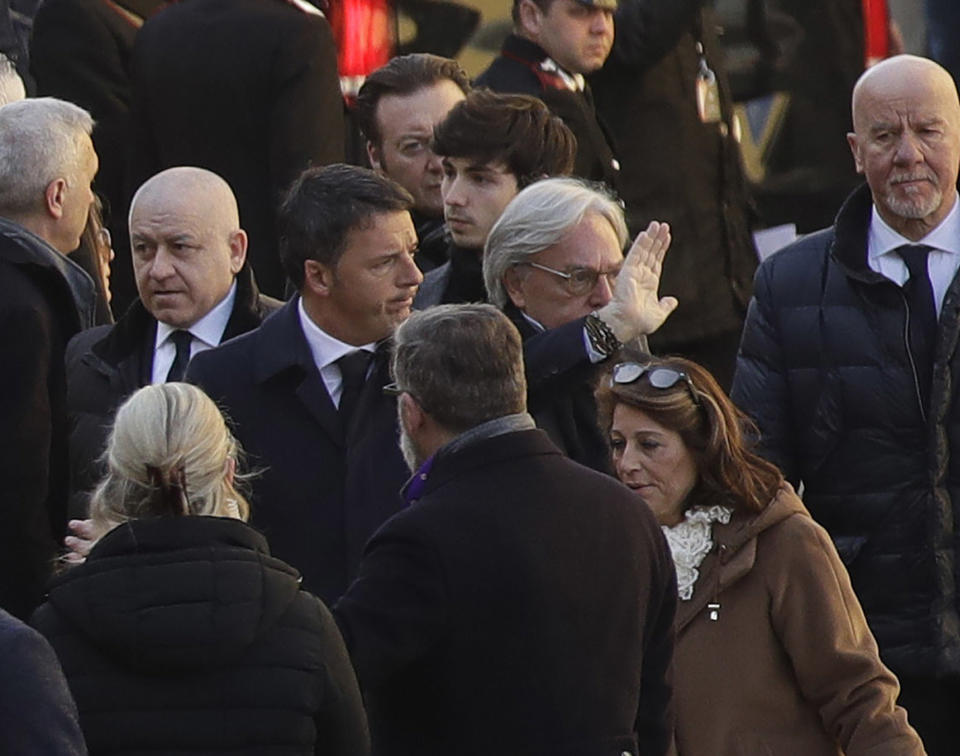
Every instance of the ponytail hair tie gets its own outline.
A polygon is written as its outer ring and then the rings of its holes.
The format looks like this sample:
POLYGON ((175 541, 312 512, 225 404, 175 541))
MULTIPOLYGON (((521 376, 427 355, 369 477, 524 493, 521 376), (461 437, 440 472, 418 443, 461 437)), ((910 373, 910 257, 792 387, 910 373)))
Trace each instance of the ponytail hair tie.
POLYGON ((185 469, 182 463, 171 471, 170 478, 165 477, 162 470, 158 466, 146 465, 147 476, 151 486, 159 490, 159 502, 167 514, 174 516, 189 516, 189 499, 187 493, 185 469))

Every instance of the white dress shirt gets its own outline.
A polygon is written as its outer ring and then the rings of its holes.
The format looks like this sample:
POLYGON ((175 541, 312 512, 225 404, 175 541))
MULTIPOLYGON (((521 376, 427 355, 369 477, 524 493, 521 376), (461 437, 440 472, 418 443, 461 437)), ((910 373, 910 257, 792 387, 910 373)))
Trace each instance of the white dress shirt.
POLYGON ((158 320, 154 351, 151 383, 163 383, 173 364, 176 354, 176 345, 170 337, 175 330, 188 330, 192 336, 190 352, 191 358, 198 353, 219 345, 233 310, 237 286, 235 281, 226 296, 210 311, 188 329, 179 329, 158 320))
POLYGON ((302 299, 298 303, 298 310, 301 327, 318 370, 333 404, 338 408, 342 392, 342 373, 336 361, 348 353, 361 350, 374 354, 376 347, 375 343, 358 346, 348 344, 328 334, 313 322, 305 310, 302 299))
POLYGON ((905 238, 889 226, 880 216, 875 206, 873 207, 868 236, 868 263, 871 269, 901 286, 909 279, 909 273, 905 263, 895 250, 902 245, 922 244, 932 248, 928 256, 927 265, 934 296, 937 315, 939 316, 945 294, 960 266, 960 203, 955 199, 951 210, 941 223, 923 238, 915 242, 905 238))

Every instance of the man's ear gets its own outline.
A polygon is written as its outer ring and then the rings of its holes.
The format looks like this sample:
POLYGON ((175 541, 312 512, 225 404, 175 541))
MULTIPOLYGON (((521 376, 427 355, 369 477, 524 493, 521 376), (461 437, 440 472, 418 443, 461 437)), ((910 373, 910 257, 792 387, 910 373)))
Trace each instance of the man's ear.
POLYGON ((372 141, 368 140, 366 143, 366 149, 369 162, 372 169, 377 173, 381 175, 385 175, 381 157, 382 149, 376 146, 372 141))
POLYGON ((67 189, 67 183, 65 178, 56 178, 47 185, 44 195, 45 203, 45 208, 49 216, 58 221, 63 216, 64 208, 65 196, 67 189))
POLYGON ((863 164, 860 157, 859 142, 857 134, 854 132, 850 132, 846 135, 854 160, 857 174, 863 174, 864 172, 863 164))
POLYGON ((235 275, 239 272, 245 262, 248 245, 248 237, 245 231, 241 229, 238 229, 231 233, 228 241, 230 249, 230 264, 231 272, 235 275))
POLYGON ((542 26, 543 15, 543 10, 532 0, 520 0, 518 9, 520 30, 530 37, 535 40, 539 38, 542 26))
POLYGON ((521 310, 525 310, 525 299, 522 274, 518 272, 516 267, 509 267, 503 275, 502 282, 509 298, 516 307, 521 310))
POLYGON ((318 296, 326 297, 330 295, 336 280, 333 268, 316 260, 309 259, 304 262, 304 287, 318 296))
POLYGON ((412 433, 422 428, 426 419, 425 412, 415 399, 409 393, 404 393, 398 396, 400 416, 408 433, 412 433))

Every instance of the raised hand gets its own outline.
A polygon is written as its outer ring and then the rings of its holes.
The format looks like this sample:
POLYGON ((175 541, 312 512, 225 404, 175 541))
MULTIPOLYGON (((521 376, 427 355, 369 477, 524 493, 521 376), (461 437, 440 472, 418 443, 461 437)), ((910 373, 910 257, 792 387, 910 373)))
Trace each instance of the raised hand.
POLYGON ((597 311, 597 316, 609 326, 618 340, 623 343, 640 336, 648 335, 657 330, 678 305, 678 300, 673 296, 658 297, 658 291, 663 260, 671 241, 669 224, 652 221, 645 230, 638 235, 627 255, 617 277, 612 299, 607 305, 597 311))

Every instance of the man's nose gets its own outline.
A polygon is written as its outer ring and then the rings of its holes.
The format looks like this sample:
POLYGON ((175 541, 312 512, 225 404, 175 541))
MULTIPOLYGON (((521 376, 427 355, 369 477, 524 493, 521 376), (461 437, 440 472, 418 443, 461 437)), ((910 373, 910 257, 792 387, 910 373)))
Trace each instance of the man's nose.
POLYGON ((441 158, 428 148, 427 149, 427 160, 425 168, 425 171, 431 174, 438 175, 442 173, 442 165, 441 158))
POLYGON ((406 255, 401 270, 397 285, 401 287, 418 286, 423 280, 423 275, 415 262, 413 255, 406 255))
POLYGON ((164 246, 160 246, 157 250, 151 263, 150 272, 151 277, 158 279, 164 279, 174 274, 173 258, 171 254, 164 246))
POLYGON ((898 163, 905 164, 913 163, 923 159, 923 154, 914 135, 907 131, 905 131, 898 141, 895 159, 898 163))
POLYGON ((462 206, 464 203, 464 195, 461 189, 461 182, 456 178, 445 178, 441 187, 441 194, 445 205, 462 206))
POLYGON ((613 296, 613 284, 610 278, 604 274, 599 274, 597 282, 590 293, 589 304, 595 308, 603 307, 610 302, 613 296))
POLYGON ((591 29, 592 33, 597 34, 604 34, 611 30, 613 25, 613 19, 611 14, 603 12, 596 12, 592 18, 591 29))

